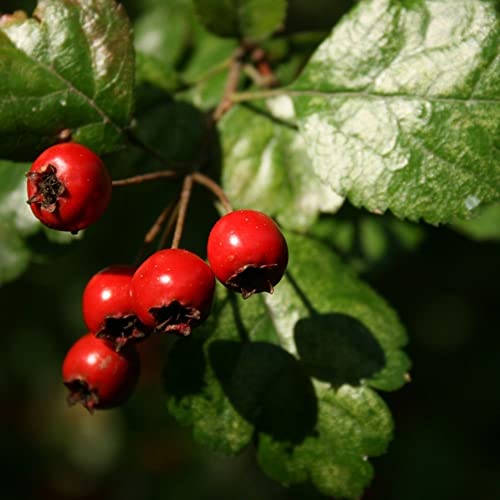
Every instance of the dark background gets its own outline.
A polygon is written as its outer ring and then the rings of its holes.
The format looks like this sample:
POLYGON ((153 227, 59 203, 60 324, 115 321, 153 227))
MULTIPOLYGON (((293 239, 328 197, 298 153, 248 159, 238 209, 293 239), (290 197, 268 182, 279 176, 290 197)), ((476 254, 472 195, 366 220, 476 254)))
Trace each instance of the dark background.
MULTIPOLYGON (((238 458, 227 458, 203 449, 192 441, 189 430, 181 428, 167 415, 162 376, 166 345, 163 338, 146 343, 142 349, 144 371, 137 392, 123 408, 90 416, 81 408, 67 408, 60 378, 60 364, 71 342, 85 332, 80 309, 81 294, 87 280, 96 271, 112 263, 131 262, 146 229, 163 206, 167 193, 164 184, 116 192, 111 207, 99 224, 89 229, 83 240, 68 247, 50 247, 40 235, 29 242, 38 257, 21 279, 0 288, 2 323, 0 358, 0 395, 3 407, 0 413, 0 494, 1 498, 68 499, 157 499, 164 498, 277 499, 322 498, 309 485, 285 489, 265 477, 256 466, 251 448, 238 458)), ((499 264, 500 244, 473 242, 447 228, 421 227, 421 243, 405 252, 391 239, 384 240, 384 253, 370 252, 370 245, 354 245, 340 253, 360 270, 362 276, 395 307, 408 331, 410 340, 407 351, 413 361, 412 382, 398 392, 383 395, 393 413, 396 429, 395 438, 385 455, 374 460, 375 480, 363 498, 380 500, 463 499, 492 500, 500 498, 500 447, 500 393, 498 382, 500 351, 499 264)), ((349 2, 298 2, 293 2, 287 29, 330 28, 333 19, 349 6, 349 2)), ((203 244, 215 215, 202 191, 195 191, 195 201, 189 212, 188 227, 183 242, 189 248, 204 253, 203 244)), ((378 227, 384 228, 392 216, 374 217, 345 205, 337 219, 358 227, 360 219, 370 217, 378 227)), ((25 5, 30 11, 34 2, 6 1, 0 7, 3 13, 25 5)), ((131 16, 139 12, 142 2, 127 2, 131 16)), ((107 159, 117 177, 119 156, 107 159)))

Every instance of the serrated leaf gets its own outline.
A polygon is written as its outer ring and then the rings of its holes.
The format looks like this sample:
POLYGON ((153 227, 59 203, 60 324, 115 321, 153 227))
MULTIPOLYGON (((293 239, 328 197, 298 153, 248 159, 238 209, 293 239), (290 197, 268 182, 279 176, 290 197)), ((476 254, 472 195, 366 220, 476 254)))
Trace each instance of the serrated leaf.
POLYGON ((372 477, 372 467, 366 458, 383 453, 392 435, 392 421, 389 411, 374 389, 393 390, 403 385, 409 362, 401 349, 406 340, 405 332, 391 308, 372 290, 360 281, 333 253, 330 248, 309 237, 286 233, 290 254, 289 270, 272 296, 255 296, 245 301, 219 286, 216 306, 206 325, 175 344, 170 355, 166 376, 169 411, 182 423, 191 425, 196 438, 218 450, 237 454, 256 436, 258 459, 264 471, 280 482, 290 484, 310 480, 325 494, 356 499, 372 477))
POLYGON ((122 129, 129 124, 133 106, 133 92, 134 66, 130 26, 123 8, 111 0, 40 0, 32 18, 23 15, 3 16, 0 27, 0 142, 3 157, 11 159, 31 159, 45 147, 57 141, 60 132, 70 128, 74 140, 85 144, 98 152, 111 151, 123 141, 122 129))
POLYGON ((500 240, 500 203, 496 203, 485 207, 480 212, 476 218, 468 220, 457 220, 453 222, 452 227, 456 230, 464 234, 470 238, 480 241, 496 240, 500 240))
POLYGON ((465 218, 478 206, 500 198, 500 166, 498 159, 500 112, 500 73, 498 12, 493 1, 448 0, 408 2, 396 2, 389 0, 366 0, 342 21, 318 49, 292 88, 300 127, 316 172, 340 194, 347 196, 352 203, 378 213, 389 209, 398 216, 415 220, 422 218, 431 223, 448 222, 455 217, 465 218))
POLYGON ((286 0, 274 0, 270 2, 266 0, 193 0, 201 22, 205 25, 207 29, 220 36, 256 40, 262 39, 268 36, 282 25, 285 19, 287 4, 286 0))
POLYGON ((333 213, 341 206, 343 199, 322 183, 312 170, 312 165, 307 155, 305 145, 294 124, 295 116, 292 100, 285 96, 267 101, 267 108, 253 108, 238 106, 228 113, 219 126, 223 153, 222 183, 227 195, 236 208, 254 208, 277 218, 284 227, 302 230, 310 226, 315 220, 319 212, 328 212, 333 213))
POLYGON ((333 495, 337 498, 359 498, 372 477, 373 469, 368 460, 368 455, 379 455, 383 453, 392 437, 393 426, 390 413, 383 401, 375 392, 365 387, 352 387, 344 384, 336 393, 326 387, 317 391, 321 401, 316 431, 319 435, 307 439, 293 449, 268 435, 261 436, 257 457, 260 465, 273 479, 289 484, 311 480, 318 490, 327 495, 333 495))

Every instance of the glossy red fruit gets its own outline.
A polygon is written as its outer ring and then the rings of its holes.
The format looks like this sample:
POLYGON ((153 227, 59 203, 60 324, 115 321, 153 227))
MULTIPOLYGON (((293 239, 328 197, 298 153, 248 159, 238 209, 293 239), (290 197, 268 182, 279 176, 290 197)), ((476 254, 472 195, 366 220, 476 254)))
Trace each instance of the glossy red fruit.
POLYGON ((288 260, 288 251, 286 241, 280 230, 271 218, 261 212, 250 210, 240 210, 231 212, 219 219, 210 232, 207 247, 208 261, 215 275, 225 286, 242 294, 246 298, 257 292, 267 292, 272 293, 275 285, 280 281, 285 271, 288 260))
POLYGON ((64 360, 62 370, 63 382, 69 390, 68 403, 73 404, 80 403, 91 412, 95 409, 104 409, 116 407, 125 401, 131 394, 139 377, 140 367, 139 356, 134 346, 128 345, 119 352, 116 352, 113 345, 105 340, 95 337, 92 333, 88 333, 75 342, 68 352, 64 360))
POLYGON ((87 284, 83 294, 82 307, 84 320, 88 329, 98 337, 107 339, 114 344, 117 350, 121 349, 129 340, 139 340, 146 335, 147 329, 138 319, 134 311, 130 289, 132 277, 135 271, 135 266, 115 265, 101 270, 92 277, 87 284))
POLYGON ((56 145, 48 148, 36 159, 27 175, 27 184, 28 202, 34 215, 47 226, 58 230, 76 232, 87 227, 101 217, 110 202, 112 189, 111 178, 105 166, 99 157, 89 149, 79 144, 70 142, 56 145))
POLYGON ((190 334, 192 329, 207 317, 212 303, 215 285, 215 280, 212 270, 200 257, 186 250, 180 249, 166 249, 157 252, 144 261, 133 276, 131 288, 134 308, 140 320, 148 326, 154 327, 156 332, 170 332, 186 335, 190 334))

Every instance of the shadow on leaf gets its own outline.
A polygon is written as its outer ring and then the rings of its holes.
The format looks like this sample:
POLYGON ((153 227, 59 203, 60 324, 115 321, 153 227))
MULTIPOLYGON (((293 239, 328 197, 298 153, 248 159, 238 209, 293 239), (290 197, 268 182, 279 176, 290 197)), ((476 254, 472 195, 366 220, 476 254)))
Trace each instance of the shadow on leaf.
POLYGON ((169 360, 164 369, 164 384, 166 393, 176 398, 181 398, 188 395, 192 395, 200 393, 205 384, 204 380, 206 363, 203 348, 205 340, 203 337, 192 335, 175 342, 170 353, 169 360))
POLYGON ((363 379, 371 377, 385 366, 386 360, 383 349, 371 331, 359 320, 349 315, 341 313, 319 313, 301 288, 291 272, 287 271, 286 275, 289 282, 308 310, 309 316, 298 320, 294 328, 294 338, 300 360, 310 376, 330 383, 337 388, 345 383, 353 386, 360 385, 363 379))
POLYGON ((317 418, 317 401, 311 380, 294 357, 278 346, 265 342, 241 342, 220 340, 212 343, 209 348, 209 359, 215 373, 226 395, 236 410, 246 419, 255 425, 258 431, 271 435, 274 439, 295 444, 300 443, 307 436, 312 434, 317 418))
POLYGON ((302 319, 296 323, 294 331, 296 346, 301 360, 310 375, 320 380, 328 382, 337 387, 344 384, 359 385, 364 378, 369 378, 382 369, 385 364, 385 355, 380 345, 369 330, 358 320, 348 315, 335 313, 325 314, 315 314, 302 319))

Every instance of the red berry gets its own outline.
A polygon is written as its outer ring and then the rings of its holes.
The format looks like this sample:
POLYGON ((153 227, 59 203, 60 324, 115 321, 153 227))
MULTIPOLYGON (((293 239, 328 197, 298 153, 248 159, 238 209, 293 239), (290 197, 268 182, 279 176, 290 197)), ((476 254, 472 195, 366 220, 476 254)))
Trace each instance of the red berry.
POLYGON ((87 284, 83 294, 82 306, 84 321, 89 330, 99 337, 104 338, 113 343, 118 350, 130 340, 136 340, 144 337, 146 332, 145 328, 138 319, 133 308, 130 289, 132 277, 135 271, 134 266, 116 265, 105 268, 93 276, 87 284))
POLYGON ((91 412, 95 409, 105 409, 115 407, 124 402, 131 394, 138 379, 140 368, 139 356, 134 346, 128 345, 119 352, 116 352, 113 345, 105 340, 97 338, 91 333, 85 335, 75 342, 68 352, 64 360, 62 370, 63 382, 69 390, 68 403, 73 404, 80 403, 91 412))
POLYGON ((47 149, 36 159, 27 175, 27 184, 28 202, 35 216, 47 226, 58 230, 75 232, 85 228, 100 218, 110 202, 112 187, 110 176, 105 166, 99 157, 89 149, 79 144, 70 142, 56 145, 47 149))
POLYGON ((212 303, 215 285, 215 280, 212 270, 200 257, 186 250, 180 249, 166 249, 157 252, 144 261, 133 276, 131 288, 135 311, 141 321, 146 325, 154 328, 159 332, 172 332, 184 335, 190 334, 192 328, 196 326, 207 317, 212 303))
POLYGON ((260 212, 252 210, 240 210, 231 212, 219 219, 210 232, 207 247, 208 260, 216 277, 227 287, 241 293, 245 299, 254 293, 265 291, 271 293, 274 287, 281 279, 285 271, 288 260, 288 251, 286 241, 280 230, 271 218, 260 212))

